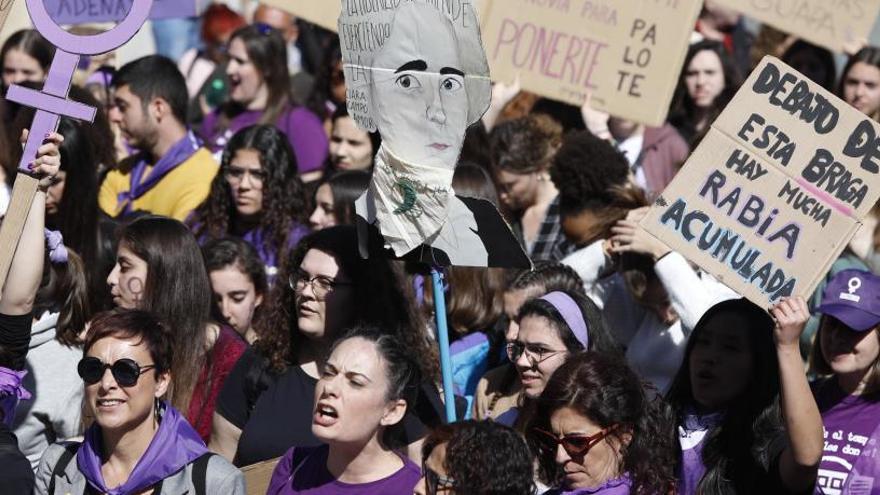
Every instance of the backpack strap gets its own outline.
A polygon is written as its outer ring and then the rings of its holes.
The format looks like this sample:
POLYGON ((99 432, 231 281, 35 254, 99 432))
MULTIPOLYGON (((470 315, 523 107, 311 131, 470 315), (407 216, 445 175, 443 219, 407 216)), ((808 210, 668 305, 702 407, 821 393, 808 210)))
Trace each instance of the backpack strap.
POLYGON ((207 471, 210 459, 217 454, 209 452, 196 459, 193 463, 191 474, 195 495, 206 495, 207 471))
POLYGON ((48 494, 54 494, 56 477, 61 476, 65 473, 67 467, 76 454, 81 444, 80 442, 69 442, 64 444, 63 443, 64 450, 52 470, 49 483, 48 490, 48 494))

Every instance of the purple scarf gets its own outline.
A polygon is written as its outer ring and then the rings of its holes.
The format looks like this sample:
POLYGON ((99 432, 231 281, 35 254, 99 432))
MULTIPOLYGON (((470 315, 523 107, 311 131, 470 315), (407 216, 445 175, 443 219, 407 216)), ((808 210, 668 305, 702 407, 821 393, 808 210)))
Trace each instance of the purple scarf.
POLYGON ((0 367, 0 409, 3 415, 3 421, 7 426, 11 427, 14 419, 16 406, 21 399, 27 400, 31 398, 31 394, 23 387, 22 382, 23 377, 27 374, 27 370, 16 371, 4 367, 0 367))
POLYGON ((176 473, 208 451, 198 434, 180 414, 176 409, 164 402, 158 429, 148 447, 125 483, 112 489, 105 486, 101 470, 102 462, 101 434, 99 425, 94 424, 87 430, 84 441, 77 454, 77 465, 89 484, 101 493, 108 495, 125 495, 141 491, 176 473))
POLYGON ((621 477, 609 480, 597 487, 589 488, 572 489, 572 490, 557 489, 549 491, 546 495, 629 495, 632 488, 632 482, 629 473, 625 473, 621 477))
POLYGON ((155 164, 146 178, 143 177, 149 164, 147 153, 141 153, 136 164, 131 168, 130 186, 129 190, 121 192, 117 195, 118 204, 121 209, 119 214, 124 215, 131 212, 133 202, 148 192, 176 167, 190 158, 201 146, 201 142, 192 131, 188 130, 186 136, 173 145, 155 164))
POLYGON ((687 412, 683 420, 683 424, 679 428, 679 440, 681 445, 682 457, 677 478, 679 482, 678 493, 682 495, 695 494, 706 469, 702 459, 702 450, 704 446, 704 437, 710 430, 721 423, 724 417, 724 412, 701 415, 691 412, 687 412))

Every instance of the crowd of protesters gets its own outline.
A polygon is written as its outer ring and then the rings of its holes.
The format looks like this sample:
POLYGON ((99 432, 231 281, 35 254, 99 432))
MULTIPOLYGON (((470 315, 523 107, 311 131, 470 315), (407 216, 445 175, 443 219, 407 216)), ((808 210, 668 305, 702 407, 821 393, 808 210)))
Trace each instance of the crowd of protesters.
MULTIPOLYGON (((707 0, 696 26, 664 126, 650 127, 602 112, 538 98, 512 81, 494 83, 489 111, 468 131, 452 184, 458 194, 487 200, 499 208, 533 264, 532 270, 449 267, 444 282, 457 422, 447 422, 429 267, 380 257, 361 257, 355 202, 368 187, 382 136, 360 129, 346 108, 346 85, 338 36, 275 7, 255 3, 240 10, 215 1, 200 17, 201 41, 183 53, 145 56, 120 66, 90 66, 69 98, 99 108, 93 124, 62 117, 56 133, 48 134, 30 168, 40 182, 19 241, 0 297, 0 492, 11 494, 246 494, 259 482, 271 495, 376 494, 797 494, 880 493, 880 275, 879 208, 875 208, 811 297, 789 297, 769 308, 757 307, 638 227, 650 204, 668 185, 763 54, 779 57, 871 119, 880 120, 880 47, 858 46, 847 59, 764 25, 757 31, 740 16, 707 0)), ((55 48, 32 29, 8 36, 0 51, 3 94, 13 84, 39 89, 47 76, 55 48)), ((0 214, 8 208, 33 110, 0 98, 0 214)))

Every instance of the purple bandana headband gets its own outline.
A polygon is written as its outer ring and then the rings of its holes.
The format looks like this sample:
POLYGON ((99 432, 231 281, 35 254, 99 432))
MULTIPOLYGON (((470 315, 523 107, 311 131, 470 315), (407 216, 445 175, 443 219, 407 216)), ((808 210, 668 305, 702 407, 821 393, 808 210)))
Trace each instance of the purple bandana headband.
POLYGON ((560 314, 576 338, 580 343, 584 349, 588 348, 589 341, 588 328, 580 308, 574 299, 566 293, 559 291, 554 291, 539 298, 550 303, 560 314))
POLYGON ((0 410, 3 414, 3 421, 7 426, 11 426, 14 418, 16 405, 20 399, 27 400, 33 396, 23 387, 22 381, 27 372, 26 370, 18 371, 12 370, 4 367, 0 367, 0 410))

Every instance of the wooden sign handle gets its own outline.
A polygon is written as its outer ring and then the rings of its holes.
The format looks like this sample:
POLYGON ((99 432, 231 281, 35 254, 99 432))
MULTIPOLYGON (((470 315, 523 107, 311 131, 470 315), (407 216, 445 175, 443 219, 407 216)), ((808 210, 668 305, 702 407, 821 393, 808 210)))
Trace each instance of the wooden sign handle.
POLYGON ((39 185, 39 180, 29 175, 18 172, 13 188, 11 200, 5 216, 0 227, 0 293, 1 295, 20 238, 39 185))

